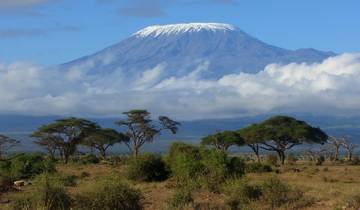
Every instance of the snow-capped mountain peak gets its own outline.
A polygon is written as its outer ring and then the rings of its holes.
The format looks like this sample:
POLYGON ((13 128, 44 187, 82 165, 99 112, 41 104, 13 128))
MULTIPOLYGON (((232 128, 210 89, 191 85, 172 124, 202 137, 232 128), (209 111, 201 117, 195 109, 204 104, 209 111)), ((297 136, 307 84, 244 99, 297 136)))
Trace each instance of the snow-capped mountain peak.
POLYGON ((120 42, 92 55, 86 56, 71 62, 61 65, 62 68, 71 69, 80 67, 85 69, 88 74, 99 75, 116 71, 128 78, 136 77, 146 74, 147 70, 156 69, 161 73, 161 78, 166 78, 174 76, 179 77, 184 77, 200 67, 207 66, 200 76, 206 78, 217 79, 228 74, 236 74, 241 72, 248 73, 256 73, 264 69, 268 64, 275 63, 287 64, 290 63, 309 63, 320 62, 329 57, 336 54, 329 52, 324 52, 311 49, 289 50, 270 45, 265 43, 236 27, 228 24, 214 23, 191 23, 187 24, 179 24, 150 26, 139 31, 128 38, 120 42))
POLYGON ((185 24, 181 24, 161 25, 155 25, 147 27, 139 31, 134 34, 133 35, 137 37, 149 37, 147 36, 157 37, 163 35, 169 35, 167 36, 173 35, 190 32, 198 32, 203 30, 215 32, 218 31, 234 31, 238 29, 234 26, 229 24, 217 23, 189 23, 185 24))

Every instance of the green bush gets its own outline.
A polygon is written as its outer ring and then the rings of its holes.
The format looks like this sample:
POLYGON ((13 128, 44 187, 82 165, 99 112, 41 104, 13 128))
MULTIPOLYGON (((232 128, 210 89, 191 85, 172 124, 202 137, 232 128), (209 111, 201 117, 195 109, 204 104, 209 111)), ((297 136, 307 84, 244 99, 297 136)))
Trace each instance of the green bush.
POLYGON ((292 189, 288 184, 284 183, 280 180, 277 178, 272 177, 272 178, 267 179, 262 185, 262 199, 270 205, 272 209, 285 205, 293 208, 295 206, 307 206, 310 201, 311 200, 304 199, 303 193, 300 191, 292 189))
POLYGON ((191 188, 187 187, 182 187, 184 188, 177 189, 172 197, 167 201, 166 200, 166 205, 167 209, 182 209, 190 204, 193 204, 194 201, 191 192, 191 188))
POLYGON ((239 158, 229 158, 226 153, 214 149, 210 149, 203 147, 199 147, 182 143, 175 143, 171 146, 168 158, 169 165, 173 175, 180 184, 186 184, 190 181, 198 183, 212 191, 217 191, 219 186, 229 177, 242 176, 244 173, 244 162, 239 158))
POLYGON ((239 157, 233 157, 229 158, 228 167, 229 165, 229 171, 232 171, 230 172, 236 175, 234 176, 243 176, 241 175, 245 174, 245 170, 246 164, 244 159, 239 157))
POLYGON ((132 188, 127 184, 117 178, 113 177, 108 177, 94 183, 90 185, 78 195, 76 197, 76 208, 74 209, 81 210, 126 210, 137 210, 142 209, 142 205, 141 201, 142 197, 141 192, 132 188))
POLYGON ((169 175, 169 171, 167 168, 166 164, 163 160, 160 155, 150 154, 146 154, 136 157, 135 157, 129 160, 127 170, 127 177, 132 180, 151 182, 152 181, 162 181, 167 179, 169 175))
POLYGON ((225 204, 231 209, 241 209, 245 206, 254 201, 259 200, 262 195, 262 192, 260 186, 254 185, 250 185, 247 180, 243 179, 233 179, 225 182, 222 188, 222 192, 224 193, 225 197, 225 204))
POLYGON ((245 168, 245 172, 248 173, 261 173, 272 172, 272 167, 270 165, 261 163, 253 162, 249 162, 251 163, 246 163, 245 168))
POLYGON ((12 180, 29 178, 42 173, 45 172, 54 172, 55 170, 55 166, 54 162, 51 161, 46 159, 40 154, 34 154, 28 153, 30 154, 23 154, 16 157, 15 158, 8 161, 3 161, 0 165, 0 174, 7 174, 12 180))
POLYGON ((43 174, 36 177, 34 182, 35 188, 33 193, 24 196, 24 195, 15 198, 11 206, 15 210, 24 210, 36 209, 59 210, 66 210, 70 209, 71 205, 71 199, 64 189, 64 184, 62 180, 56 175, 43 174))
POLYGON ((172 174, 176 179, 179 183, 185 183, 190 180, 194 180, 201 176, 204 169, 204 167, 201 162, 200 148, 195 146, 182 143, 173 143, 170 148, 168 155, 168 163, 170 167, 172 174))

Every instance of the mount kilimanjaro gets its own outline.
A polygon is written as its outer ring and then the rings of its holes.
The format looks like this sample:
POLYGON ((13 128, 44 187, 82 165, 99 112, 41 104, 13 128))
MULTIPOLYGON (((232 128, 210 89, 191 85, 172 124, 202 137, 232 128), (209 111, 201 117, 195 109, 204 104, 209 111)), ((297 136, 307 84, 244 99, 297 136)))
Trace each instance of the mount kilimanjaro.
POLYGON ((150 26, 135 33, 128 38, 118 43, 92 55, 86 56, 68 63, 60 65, 61 68, 68 69, 81 67, 86 69, 87 74, 101 75, 115 71, 120 71, 124 75, 135 77, 140 76, 144 71, 160 66, 165 69, 163 77, 173 77, 183 76, 188 74, 202 66, 206 69, 202 74, 203 78, 217 79, 224 75, 243 72, 248 73, 256 73, 264 69, 265 66, 272 63, 277 63, 286 64, 295 62, 298 63, 309 63, 320 62, 329 57, 336 55, 332 52, 325 52, 312 49, 306 49, 290 50, 281 48, 267 44, 253 37, 234 26, 228 24, 210 23, 192 23, 188 24, 179 24, 158 26, 150 26))

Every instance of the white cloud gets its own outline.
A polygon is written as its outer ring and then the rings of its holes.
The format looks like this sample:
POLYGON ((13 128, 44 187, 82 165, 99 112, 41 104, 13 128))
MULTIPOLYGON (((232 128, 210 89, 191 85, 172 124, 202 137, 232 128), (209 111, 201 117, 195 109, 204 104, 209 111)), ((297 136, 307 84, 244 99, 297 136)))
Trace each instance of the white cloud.
MULTIPOLYGON (((121 69, 113 72, 106 72, 96 75, 87 71, 88 65, 66 70, 48 69, 25 63, 0 64, 0 113, 7 113, 45 115, 66 115, 107 116, 118 115, 127 110, 134 108, 145 108, 157 114, 166 114, 180 119, 226 117, 273 112, 301 112, 327 114, 338 114, 349 115, 358 114, 360 110, 360 54, 344 54, 326 60, 322 63, 316 64, 295 64, 283 65, 273 64, 269 65, 262 71, 256 74, 249 74, 243 73, 224 76, 218 80, 202 79, 201 74, 207 70, 208 62, 201 65, 190 74, 179 77, 167 77, 166 64, 160 64, 152 69, 147 69, 136 75, 125 75, 121 69)), ((89 66, 95 65, 89 62, 89 66)))

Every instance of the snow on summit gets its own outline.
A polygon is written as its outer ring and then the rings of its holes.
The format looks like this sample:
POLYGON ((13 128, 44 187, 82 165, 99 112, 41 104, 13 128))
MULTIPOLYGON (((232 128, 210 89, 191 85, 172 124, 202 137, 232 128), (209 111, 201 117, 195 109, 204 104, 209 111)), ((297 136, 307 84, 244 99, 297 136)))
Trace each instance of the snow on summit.
POLYGON ((204 30, 215 32, 216 31, 233 31, 238 29, 236 27, 229 24, 217 23, 189 23, 187 24, 182 24, 160 25, 156 25, 147 27, 135 33, 134 35, 138 37, 143 37, 152 36, 157 37, 161 35, 174 35, 182 33, 191 32, 198 32, 204 30))

